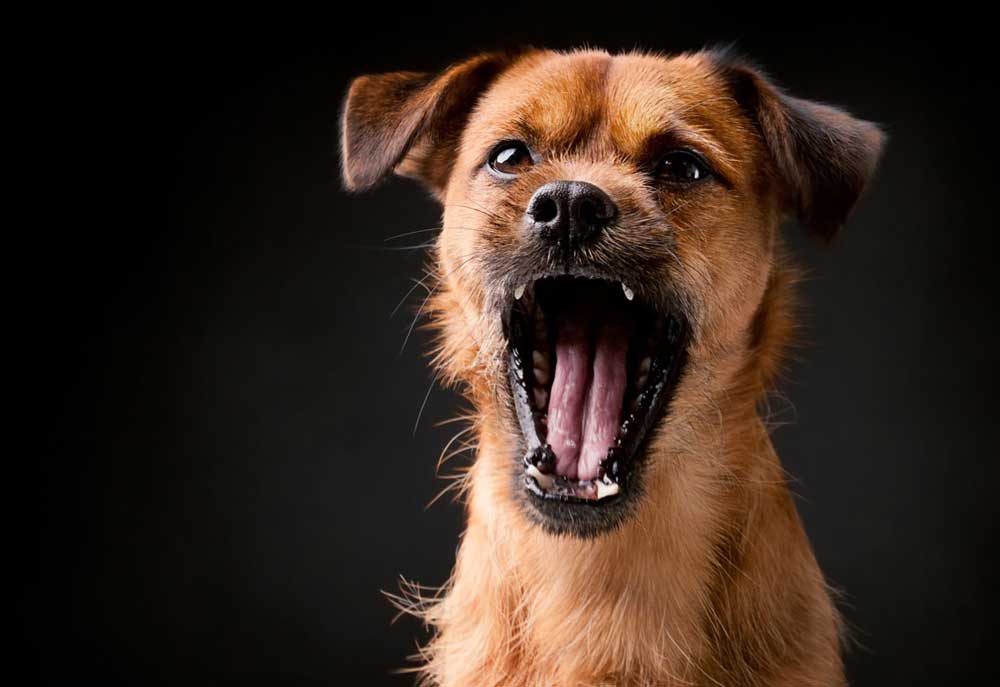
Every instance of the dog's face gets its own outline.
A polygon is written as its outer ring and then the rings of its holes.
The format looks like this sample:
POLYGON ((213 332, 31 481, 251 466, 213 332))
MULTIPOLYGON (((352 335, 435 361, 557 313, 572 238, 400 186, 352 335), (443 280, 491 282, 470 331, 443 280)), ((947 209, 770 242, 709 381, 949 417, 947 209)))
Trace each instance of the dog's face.
POLYGON ((550 532, 592 537, 618 525, 657 495, 644 487, 645 476, 657 468, 656 442, 664 443, 686 408, 704 408, 714 394, 759 388, 766 332, 775 328, 768 292, 776 277, 776 233, 783 216, 796 212, 805 226, 828 238, 844 220, 873 170, 882 138, 876 128, 834 109, 787 97, 754 70, 717 52, 671 57, 590 52, 478 56, 433 78, 409 72, 362 78, 353 84, 344 109, 344 175, 349 188, 369 187, 392 170, 422 179, 442 201, 445 217, 437 248, 439 282, 433 308, 442 334, 438 362, 451 378, 466 381, 474 402, 494 423, 511 455, 489 468, 531 519, 550 532))

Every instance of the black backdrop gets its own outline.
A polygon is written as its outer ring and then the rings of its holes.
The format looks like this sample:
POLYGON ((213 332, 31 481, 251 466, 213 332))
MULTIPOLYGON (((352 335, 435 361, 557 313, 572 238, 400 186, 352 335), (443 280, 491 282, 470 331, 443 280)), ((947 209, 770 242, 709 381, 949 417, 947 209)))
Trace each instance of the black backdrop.
POLYGON ((395 590, 399 575, 433 586, 447 579, 461 529, 461 507, 444 501, 424 509, 444 483, 434 478, 434 460, 456 427, 435 427, 460 406, 454 394, 432 388, 415 434, 416 416, 430 384, 419 330, 399 352, 421 294, 419 288, 395 316, 389 314, 422 270, 422 250, 391 250, 420 243, 427 233, 387 242, 386 237, 437 225, 438 211, 421 189, 397 180, 366 196, 347 196, 339 188, 335 122, 348 79, 363 72, 438 68, 473 51, 521 44, 681 50, 734 40, 797 95, 829 101, 886 125, 891 139, 879 174, 839 242, 824 249, 787 227, 787 237, 811 275, 803 285, 807 342, 790 365, 775 442, 795 483, 798 503, 824 572, 844 592, 841 605, 856 637, 847 664, 856 685, 984 684, 990 666, 996 597, 991 580, 996 518, 996 418, 995 181, 987 148, 991 123, 989 45, 969 34, 971 24, 931 17, 917 29, 886 19, 859 25, 783 21, 699 5, 700 10, 493 5, 396 10, 382 5, 312 16, 151 17, 132 29, 127 49, 115 50, 95 39, 88 49, 107 52, 101 76, 124 101, 141 92, 144 107, 114 110, 109 122, 142 165, 116 170, 155 195, 134 214, 82 236, 67 226, 52 237, 55 299, 46 306, 60 334, 40 340, 47 426, 27 518, 38 525, 37 551, 16 604, 33 663, 44 683, 93 673, 128 682, 406 685, 411 679, 390 674, 426 635, 418 622, 395 615, 379 590, 395 590))

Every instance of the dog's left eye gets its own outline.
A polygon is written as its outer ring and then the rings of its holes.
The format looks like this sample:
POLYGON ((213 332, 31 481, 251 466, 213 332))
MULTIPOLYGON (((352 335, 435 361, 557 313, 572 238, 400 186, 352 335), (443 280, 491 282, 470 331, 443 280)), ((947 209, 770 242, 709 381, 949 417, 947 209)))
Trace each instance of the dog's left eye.
POLYGON ((669 182, 681 184, 691 184, 703 180, 709 176, 711 172, 706 164, 698 155, 686 150, 675 150, 666 154, 658 165, 657 174, 659 178, 669 182))
POLYGON ((490 170, 500 177, 507 178, 519 174, 534 163, 532 156, 526 145, 518 141, 507 141, 496 146, 489 156, 488 163, 490 170))

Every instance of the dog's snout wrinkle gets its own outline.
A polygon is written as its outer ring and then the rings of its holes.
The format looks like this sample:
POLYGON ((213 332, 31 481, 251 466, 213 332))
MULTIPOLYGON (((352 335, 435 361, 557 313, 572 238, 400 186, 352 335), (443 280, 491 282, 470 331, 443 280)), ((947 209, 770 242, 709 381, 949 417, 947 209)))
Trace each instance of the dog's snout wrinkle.
POLYGON ((572 250, 595 240, 615 217, 618 211, 616 204, 603 190, 591 183, 580 181, 554 181, 544 185, 537 190, 529 201, 525 217, 526 224, 529 232, 538 239, 566 250, 572 250))

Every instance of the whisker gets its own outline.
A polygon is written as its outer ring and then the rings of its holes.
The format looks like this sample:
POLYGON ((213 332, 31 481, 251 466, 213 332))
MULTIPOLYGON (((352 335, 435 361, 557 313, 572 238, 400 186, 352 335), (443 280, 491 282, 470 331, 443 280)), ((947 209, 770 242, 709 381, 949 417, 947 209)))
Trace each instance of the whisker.
MULTIPOLYGON (((479 256, 472 254, 467 256, 446 274, 438 277, 438 283, 430 290, 423 300, 409 327, 406 335, 400 349, 400 354, 404 350, 416 324, 423 312, 428 302, 437 290, 444 279, 464 267, 479 256)), ((430 276, 436 276, 434 272, 429 272, 419 281, 422 282, 430 276)), ((404 302, 415 287, 411 287, 410 291, 404 297, 404 302)))
POLYGON ((414 235, 424 233, 435 231, 439 232, 444 228, 441 226, 431 227, 431 228, 415 230, 402 233, 387 237, 382 242, 387 242, 414 235))
POLYGON ((404 340, 400 349, 400 354, 404 350, 409 338, 412 334, 414 328, 428 302, 437 290, 440 284, 439 281, 428 293, 423 300, 416 314, 411 322, 404 340))
MULTIPOLYGON (((460 494, 468 489, 469 472, 465 472, 447 476, 446 479, 450 480, 448 484, 435 495, 425 506, 425 510, 429 509, 446 494, 454 491, 460 494)), ((463 448, 462 450, 478 449, 478 444, 463 448)))
MULTIPOLYGON (((443 225, 429 228, 405 232, 387 237, 383 239, 383 243, 423 233, 436 232, 440 233, 445 228, 443 225)), ((450 226, 448 230, 471 231, 477 231, 480 229, 475 227, 455 226, 450 226)))
POLYGON ((423 412, 425 408, 431 393, 437 381, 437 373, 435 373, 428 388, 418 412, 413 429, 413 436, 415 436, 423 412))
POLYGON ((419 280, 415 280, 415 282, 393 309, 390 314, 389 318, 391 319, 416 288, 423 285, 423 283, 428 277, 432 276, 432 273, 427 273, 424 277, 419 280))
POLYGON ((419 244, 408 246, 381 246, 377 247, 377 250, 386 251, 398 251, 415 250, 431 248, 436 246, 436 242, 431 241, 426 243, 419 244))
POLYGON ((436 466, 436 471, 440 470, 441 467, 445 461, 444 457, 454 443, 469 432, 476 429, 476 425, 471 425, 456 433, 447 443, 440 453, 436 466))
POLYGON ((493 220, 498 221, 500 219, 497 215, 486 210, 481 208, 466 205, 456 204, 452 204, 448 205, 445 205, 445 207, 456 207, 471 210, 480 213, 493 220))
POLYGON ((474 414, 467 414, 465 415, 460 415, 456 417, 450 418, 438 422, 433 426, 439 427, 460 422, 474 422, 477 416, 474 414))

